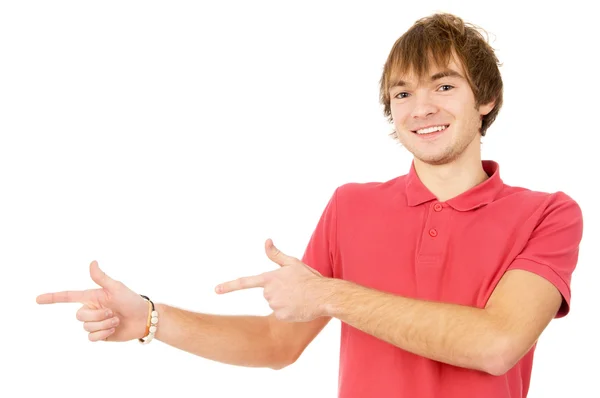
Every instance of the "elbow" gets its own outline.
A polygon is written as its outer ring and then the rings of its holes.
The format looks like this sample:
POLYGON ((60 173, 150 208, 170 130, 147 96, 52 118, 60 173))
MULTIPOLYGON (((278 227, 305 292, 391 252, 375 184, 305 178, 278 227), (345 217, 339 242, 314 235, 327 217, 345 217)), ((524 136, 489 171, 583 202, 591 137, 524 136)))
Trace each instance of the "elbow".
POLYGON ((277 361, 273 361, 268 367, 273 370, 281 370, 289 366, 295 362, 295 360, 290 360, 286 359, 282 359, 277 361))
POLYGON ((284 362, 277 362, 279 363, 274 363, 269 365, 268 368, 272 369, 273 370, 281 370, 289 366, 289 364, 284 362))
POLYGON ((297 359, 298 359, 300 355, 288 355, 280 359, 270 367, 271 369, 276 370, 281 370, 295 363, 297 359))
POLYGON ((299 359, 303 352, 305 348, 293 347, 280 347, 275 351, 279 354, 278 359, 274 365, 269 367, 275 370, 280 370, 285 368, 295 363, 299 359))
POLYGON ((483 356, 480 366, 480 369, 489 374, 495 376, 502 376, 512 369, 521 357, 515 355, 515 345, 513 340, 505 336, 496 338, 494 344, 489 344, 488 348, 483 356))
POLYGON ((273 370, 281 370, 293 364, 298 359, 299 355, 297 354, 291 355, 285 350, 281 347, 277 347, 273 352, 272 359, 267 367, 273 370))
POLYGON ((510 370, 511 366, 507 366, 506 362, 502 356, 497 356, 493 357, 491 356, 482 364, 481 369, 485 372, 493 376, 502 376, 510 370))

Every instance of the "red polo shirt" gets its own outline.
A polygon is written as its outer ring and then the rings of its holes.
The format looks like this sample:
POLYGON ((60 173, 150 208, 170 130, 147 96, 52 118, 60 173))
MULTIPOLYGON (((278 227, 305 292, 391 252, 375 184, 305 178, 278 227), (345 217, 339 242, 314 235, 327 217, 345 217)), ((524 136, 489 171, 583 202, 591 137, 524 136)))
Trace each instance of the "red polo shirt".
MULTIPOLYGON (((551 194, 505 185, 500 177, 498 163, 483 160, 484 169, 490 178, 465 193, 442 203, 423 185, 412 164, 409 174, 381 183, 350 183, 338 187, 327 205, 309 242, 302 260, 325 276, 344 279, 364 286, 407 297, 453 303, 483 308, 503 274, 509 269, 523 269, 537 274, 553 283, 565 299, 557 317, 565 316, 569 312, 571 275, 577 263, 579 242, 582 236, 582 213, 577 203, 563 192, 551 194)), ((446 364, 415 355, 342 323, 339 378, 339 398, 463 398, 467 397, 508 398, 526 397, 530 380, 534 347, 506 374, 499 376, 446 364)))

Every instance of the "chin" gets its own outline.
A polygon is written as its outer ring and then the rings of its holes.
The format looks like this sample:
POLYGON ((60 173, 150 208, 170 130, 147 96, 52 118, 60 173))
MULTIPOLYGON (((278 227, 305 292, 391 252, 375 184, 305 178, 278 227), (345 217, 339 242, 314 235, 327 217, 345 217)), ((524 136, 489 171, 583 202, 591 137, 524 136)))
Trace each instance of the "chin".
POLYGON ((447 152, 435 154, 419 154, 413 152, 413 156, 420 161, 427 164, 432 165, 441 165, 450 163, 455 160, 459 155, 450 151, 447 152))

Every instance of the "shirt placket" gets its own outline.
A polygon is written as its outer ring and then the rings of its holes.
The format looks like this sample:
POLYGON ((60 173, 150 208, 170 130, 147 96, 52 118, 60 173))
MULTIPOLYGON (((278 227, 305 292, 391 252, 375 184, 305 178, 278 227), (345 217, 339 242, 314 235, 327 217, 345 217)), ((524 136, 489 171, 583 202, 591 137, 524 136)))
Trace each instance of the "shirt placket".
POLYGON ((439 296, 440 292, 443 273, 443 265, 447 248, 447 243, 449 236, 449 220, 452 212, 452 208, 445 204, 437 201, 428 205, 428 211, 426 221, 423 229, 419 247, 416 254, 416 272, 417 292, 420 298, 433 300, 439 296))

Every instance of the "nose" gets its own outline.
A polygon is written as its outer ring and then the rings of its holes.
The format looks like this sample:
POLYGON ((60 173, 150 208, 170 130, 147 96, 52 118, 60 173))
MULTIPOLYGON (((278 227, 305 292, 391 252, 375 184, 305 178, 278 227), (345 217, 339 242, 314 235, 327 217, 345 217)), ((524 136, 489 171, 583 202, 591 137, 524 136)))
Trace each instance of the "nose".
POLYGON ((411 112, 411 117, 415 119, 426 118, 431 115, 436 113, 438 110, 437 106, 430 100, 429 96, 425 94, 419 95, 415 95, 415 101, 413 101, 414 106, 411 112))

